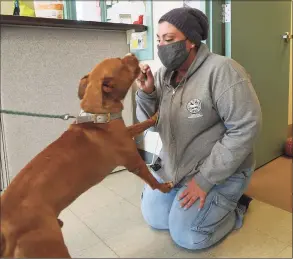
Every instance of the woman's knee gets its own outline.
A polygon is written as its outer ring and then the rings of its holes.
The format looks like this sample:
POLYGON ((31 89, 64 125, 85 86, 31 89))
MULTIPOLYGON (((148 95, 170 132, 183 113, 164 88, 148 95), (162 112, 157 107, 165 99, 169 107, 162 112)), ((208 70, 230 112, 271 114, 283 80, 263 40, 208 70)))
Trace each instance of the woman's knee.
POLYGON ((151 227, 155 229, 162 230, 166 230, 169 228, 168 223, 168 216, 162 215, 157 215, 159 214, 152 211, 149 209, 142 209, 142 211, 143 217, 146 223, 151 227))
POLYGON ((170 228, 169 227, 168 220, 169 219, 169 215, 172 204, 173 201, 176 194, 168 193, 169 194, 164 194, 157 190, 153 190, 149 188, 151 187, 146 186, 142 194, 141 207, 142 214, 147 224, 153 228, 157 229, 161 229, 161 230, 170 228))
POLYGON ((178 231, 178 228, 174 228, 172 225, 169 225, 170 233, 172 239, 177 245, 186 249, 193 250, 200 250, 209 248, 215 245, 225 238, 234 228, 235 222, 235 217, 234 213, 231 213, 221 227, 216 229, 212 229, 209 231, 205 231, 201 230, 194 226, 185 231, 178 231))
POLYGON ((172 226, 169 226, 171 238, 177 245, 183 248, 191 250, 199 250, 207 248, 213 244, 210 243, 211 235, 212 234, 203 233, 196 231, 192 230, 179 232, 174 230, 172 226))
POLYGON ((158 229, 168 229, 168 215, 161 206, 161 208, 160 209, 158 204, 154 203, 153 204, 145 197, 142 198, 141 206, 141 210, 143 217, 147 224, 153 228, 158 229))
POLYGON ((207 197, 204 208, 198 211, 199 202, 198 201, 191 207, 187 210, 180 209, 180 203, 176 204, 174 203, 169 216, 169 226, 171 237, 176 244, 187 249, 196 250, 204 249, 214 245, 222 239, 234 229, 236 217, 235 212, 235 204, 229 201, 221 195, 216 193, 210 193, 207 197))

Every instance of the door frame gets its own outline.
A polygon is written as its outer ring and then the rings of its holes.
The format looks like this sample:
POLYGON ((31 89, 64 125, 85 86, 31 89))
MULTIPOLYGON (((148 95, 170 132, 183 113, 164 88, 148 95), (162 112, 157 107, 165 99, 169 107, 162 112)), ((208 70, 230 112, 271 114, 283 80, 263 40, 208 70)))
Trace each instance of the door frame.
POLYGON ((225 46, 226 48, 225 41, 225 28, 226 24, 224 23, 223 22, 223 16, 222 12, 223 8, 222 5, 225 4, 225 0, 206 0, 205 3, 205 10, 210 24, 209 29, 209 37, 207 41, 207 44, 212 52, 221 55, 225 55, 226 53, 225 46))

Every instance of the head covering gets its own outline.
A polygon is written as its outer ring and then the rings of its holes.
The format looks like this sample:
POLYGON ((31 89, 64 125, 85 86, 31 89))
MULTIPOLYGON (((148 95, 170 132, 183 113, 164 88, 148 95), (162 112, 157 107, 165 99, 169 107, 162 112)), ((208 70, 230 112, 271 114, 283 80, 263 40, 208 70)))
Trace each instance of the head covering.
POLYGON ((165 14, 160 18, 159 23, 166 21, 174 26, 184 34, 190 41, 194 43, 198 46, 200 45, 201 41, 208 39, 209 24, 207 16, 201 11, 195 8, 185 7, 181 8, 177 8, 173 9, 165 14))

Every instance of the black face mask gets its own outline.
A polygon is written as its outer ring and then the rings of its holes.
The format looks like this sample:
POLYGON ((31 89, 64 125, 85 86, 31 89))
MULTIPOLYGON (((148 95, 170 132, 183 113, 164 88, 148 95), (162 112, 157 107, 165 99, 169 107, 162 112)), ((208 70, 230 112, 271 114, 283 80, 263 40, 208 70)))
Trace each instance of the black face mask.
POLYGON ((158 55, 162 63, 167 69, 168 70, 172 71, 178 69, 187 59, 189 55, 189 51, 187 51, 186 46, 186 40, 181 40, 183 41, 179 41, 166 45, 158 46, 158 55))

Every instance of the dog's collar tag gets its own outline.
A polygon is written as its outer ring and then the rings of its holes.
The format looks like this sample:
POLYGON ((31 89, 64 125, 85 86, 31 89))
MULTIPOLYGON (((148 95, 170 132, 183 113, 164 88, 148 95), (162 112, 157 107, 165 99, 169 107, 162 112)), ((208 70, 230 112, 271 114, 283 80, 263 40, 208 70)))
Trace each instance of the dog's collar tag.
POLYGON ((79 115, 76 119, 76 124, 85 123, 89 122, 100 123, 105 124, 103 123, 108 123, 113 120, 118 119, 122 119, 122 112, 116 113, 97 114, 92 114, 81 111, 79 115))

